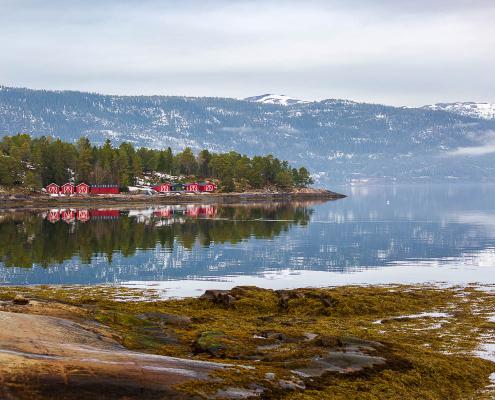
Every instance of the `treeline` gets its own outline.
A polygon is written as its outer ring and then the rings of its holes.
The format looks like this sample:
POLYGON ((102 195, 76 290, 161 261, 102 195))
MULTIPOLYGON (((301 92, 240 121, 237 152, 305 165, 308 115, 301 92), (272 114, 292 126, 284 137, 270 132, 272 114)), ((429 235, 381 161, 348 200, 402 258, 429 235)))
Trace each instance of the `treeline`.
MULTIPOLYGON (((153 180, 153 174, 159 173, 196 179, 219 179, 222 191, 231 191, 275 187, 286 189, 297 187, 306 187, 313 182, 306 168, 292 168, 287 161, 282 161, 271 155, 249 157, 236 152, 214 153, 204 150, 195 155, 189 147, 175 155, 170 147, 165 150, 148 149, 143 147, 136 149, 131 143, 123 143, 114 148, 108 138, 102 146, 93 145, 87 138, 81 138, 74 144, 49 137, 31 138, 27 133, 13 136, 4 136, 0 142, 0 185, 7 186, 22 185, 33 190, 37 190, 52 182, 60 184, 70 181, 94 184, 116 184, 123 188, 136 184, 144 176, 153 180)), ((155 182, 149 183, 158 183, 159 178, 155 176, 155 182)))

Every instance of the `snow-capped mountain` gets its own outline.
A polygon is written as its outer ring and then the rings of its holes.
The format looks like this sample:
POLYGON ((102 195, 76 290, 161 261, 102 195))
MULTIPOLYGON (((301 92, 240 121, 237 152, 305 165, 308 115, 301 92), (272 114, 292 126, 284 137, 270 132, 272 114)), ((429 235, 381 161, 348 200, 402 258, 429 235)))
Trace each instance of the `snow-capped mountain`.
POLYGON ((488 103, 466 102, 456 102, 454 103, 436 103, 438 104, 424 106, 424 108, 427 108, 431 110, 440 110, 449 112, 465 116, 490 120, 495 119, 495 103, 488 103))
POLYGON ((273 104, 286 106, 298 104, 302 104, 309 103, 308 101, 301 100, 289 97, 290 96, 275 94, 266 94, 262 95, 250 97, 244 99, 245 101, 256 102, 264 104, 273 104))
POLYGON ((313 102, 285 101, 281 104, 225 98, 166 96, 114 96, 65 91, 48 91, 0 87, 0 136, 25 132, 36 136, 49 135, 73 142, 84 135, 97 144, 109 137, 116 146, 125 140, 139 146, 162 148, 169 146, 178 151, 189 145, 194 151, 206 148, 215 151, 236 151, 250 155, 271 153, 297 166, 305 165, 312 171, 321 184, 374 179, 378 180, 413 182, 456 180, 466 181, 495 180, 495 154, 492 150, 495 120, 477 118, 439 109, 396 107, 334 99, 313 102))

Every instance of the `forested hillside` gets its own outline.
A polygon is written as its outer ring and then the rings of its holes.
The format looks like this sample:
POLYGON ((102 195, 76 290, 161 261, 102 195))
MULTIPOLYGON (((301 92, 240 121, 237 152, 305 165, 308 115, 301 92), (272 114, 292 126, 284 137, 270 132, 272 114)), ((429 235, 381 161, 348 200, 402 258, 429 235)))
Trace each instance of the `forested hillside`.
POLYGON ((204 149, 196 154, 189 148, 175 154, 170 147, 164 150, 155 150, 142 147, 137 149, 130 143, 121 143, 117 148, 107 139, 102 146, 92 145, 86 137, 78 139, 75 144, 48 137, 32 138, 26 134, 4 137, 0 142, 0 186, 22 186, 35 191, 52 182, 62 184, 69 181, 96 184, 116 184, 123 188, 133 185, 145 176, 148 181, 159 183, 165 178, 177 180, 214 178, 220 180, 222 191, 258 189, 273 187, 284 189, 307 186, 313 182, 306 168, 292 168, 287 161, 282 161, 272 155, 248 157, 235 152, 223 153, 213 153, 204 149))
POLYGON ((456 112, 460 108, 406 108, 331 99, 316 102, 286 101, 280 96, 259 96, 245 100, 222 98, 165 96, 115 96, 76 92, 61 92, 0 87, 0 136, 26 132, 34 136, 53 136, 74 144, 80 137, 87 137, 94 143, 103 144, 107 138, 117 147, 124 141, 136 146, 181 151, 188 147, 197 153, 204 149, 214 152, 228 152, 232 150, 252 157, 259 154, 271 154, 298 167, 303 165, 310 169, 319 182, 331 184, 368 179, 399 182, 456 180, 461 181, 495 180, 495 152, 484 151, 485 146, 494 146, 495 119, 477 118, 476 113, 456 112), (475 148, 474 152, 465 149, 475 148))

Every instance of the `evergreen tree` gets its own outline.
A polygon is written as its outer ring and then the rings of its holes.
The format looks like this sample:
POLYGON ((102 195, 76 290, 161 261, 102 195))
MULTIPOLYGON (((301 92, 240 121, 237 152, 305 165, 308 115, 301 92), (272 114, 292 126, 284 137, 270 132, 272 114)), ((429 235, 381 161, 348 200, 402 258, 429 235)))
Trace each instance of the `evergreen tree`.
POLYGON ((91 174, 93 169, 93 154, 91 144, 87 138, 84 137, 79 139, 76 145, 77 151, 76 176, 76 180, 79 182, 89 182, 91 178, 91 174))

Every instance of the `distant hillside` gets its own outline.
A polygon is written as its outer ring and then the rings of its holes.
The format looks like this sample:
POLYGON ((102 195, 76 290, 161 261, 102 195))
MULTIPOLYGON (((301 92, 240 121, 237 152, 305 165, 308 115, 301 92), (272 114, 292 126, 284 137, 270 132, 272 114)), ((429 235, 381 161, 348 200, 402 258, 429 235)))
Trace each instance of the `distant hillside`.
POLYGON ((115 143, 128 141, 138 146, 161 148, 170 146, 177 151, 189 146, 197 150, 205 148, 215 151, 235 150, 249 155, 271 153, 296 165, 307 165, 322 183, 339 183, 352 180, 374 179, 382 181, 393 181, 495 180, 495 154, 490 152, 494 147, 495 120, 464 115, 451 109, 444 111, 438 107, 406 108, 331 99, 315 102, 305 102, 278 95, 264 95, 242 100, 227 98, 148 96, 112 96, 68 91, 64 92, 35 90, 0 87, 0 136, 24 132, 37 136, 53 135, 72 142, 84 135, 94 142, 101 143, 108 137, 115 143), (476 148, 474 152, 464 151, 465 148, 476 148))

